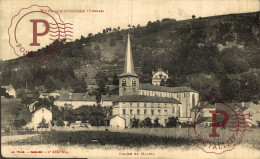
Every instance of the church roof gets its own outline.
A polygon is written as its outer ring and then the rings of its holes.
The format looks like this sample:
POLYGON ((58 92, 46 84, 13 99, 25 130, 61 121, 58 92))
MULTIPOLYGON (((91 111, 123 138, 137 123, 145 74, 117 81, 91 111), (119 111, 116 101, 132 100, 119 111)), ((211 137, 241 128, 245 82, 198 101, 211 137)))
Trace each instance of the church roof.
POLYGON ((85 93, 64 93, 60 96, 62 97, 58 100, 61 101, 97 101, 92 97, 90 96, 85 93))
POLYGON ((149 83, 143 83, 145 84, 140 84, 140 90, 149 90, 154 91, 165 92, 174 93, 189 92, 198 92, 186 86, 176 87, 171 87, 161 86, 153 85, 149 83))
POLYGON ((121 74, 117 76, 139 76, 134 72, 134 68, 132 54, 131 46, 130 35, 128 32, 128 37, 126 50, 125 59, 124 72, 121 74))
POLYGON ((125 96, 119 96, 119 98, 115 101, 118 102, 143 102, 160 103, 166 103, 181 104, 179 101, 173 98, 168 98, 155 96, 151 96, 137 95, 127 95, 125 96))

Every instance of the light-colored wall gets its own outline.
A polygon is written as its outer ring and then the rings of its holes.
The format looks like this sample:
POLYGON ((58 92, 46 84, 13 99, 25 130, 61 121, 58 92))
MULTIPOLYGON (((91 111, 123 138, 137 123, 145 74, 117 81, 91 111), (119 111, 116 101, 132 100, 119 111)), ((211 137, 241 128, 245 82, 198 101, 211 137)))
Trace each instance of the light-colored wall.
POLYGON ((42 108, 33 113, 32 121, 34 126, 33 126, 35 130, 36 130, 39 124, 42 120, 43 119, 45 119, 47 124, 48 122, 51 127, 52 114, 53 113, 49 110, 45 108, 42 108), (42 111, 43 109, 44 111, 44 112, 42 111))
POLYGON ((168 74, 166 74, 166 73, 162 71, 159 71, 153 75, 152 82, 153 85, 160 85, 161 80, 164 79, 165 83, 166 82, 168 78, 168 74), (162 77, 160 78, 159 74, 160 75, 161 73, 162 77))
POLYGON ((64 107, 65 104, 69 104, 72 105, 73 109, 75 109, 83 105, 89 105, 89 106, 93 105, 97 105, 97 102, 95 101, 58 101, 60 100, 56 101, 55 100, 54 105, 55 105, 59 107, 64 107))
POLYGON ((103 101, 102 99, 101 104, 102 107, 109 106, 113 106, 113 101, 103 101))
POLYGON ((130 119, 137 118, 135 119, 140 119, 140 121, 144 120, 147 117, 151 118, 153 123, 157 116, 160 119, 159 122, 160 123, 165 126, 165 120, 166 118, 168 122, 168 117, 173 117, 171 116, 178 117, 180 116, 179 112, 181 105, 177 104, 166 103, 148 103, 140 102, 138 107, 138 105, 137 102, 133 102, 131 107, 131 105, 130 102, 119 102, 117 106, 116 104, 113 108, 113 115, 119 115, 126 119, 126 126, 130 126, 130 119), (154 113, 152 116, 152 109, 154 113), (125 110, 125 114, 123 113, 124 111, 122 110, 125 110), (130 111, 130 110, 132 110, 132 115, 130 111), (138 109, 140 113, 139 115, 138 113, 138 109), (146 109, 146 113, 145 115, 145 111, 146 109), (146 103, 146 108, 145 106, 146 103), (165 111, 166 109, 166 113, 165 111))
POLYGON ((14 97, 15 99, 16 97, 16 91, 11 87, 10 89, 6 91, 9 95, 14 97))
POLYGON ((124 129, 125 127, 125 120, 118 116, 115 117, 110 120, 110 127, 115 128, 124 129))
POLYGON ((198 103, 199 99, 199 94, 195 92, 185 92, 177 93, 163 92, 147 90, 139 90, 139 95, 152 96, 157 96, 161 97, 174 98, 182 103, 182 107, 179 109, 181 109, 180 113, 180 117, 186 118, 190 116, 190 111, 194 104, 192 102, 192 96, 194 95, 195 106, 198 103))

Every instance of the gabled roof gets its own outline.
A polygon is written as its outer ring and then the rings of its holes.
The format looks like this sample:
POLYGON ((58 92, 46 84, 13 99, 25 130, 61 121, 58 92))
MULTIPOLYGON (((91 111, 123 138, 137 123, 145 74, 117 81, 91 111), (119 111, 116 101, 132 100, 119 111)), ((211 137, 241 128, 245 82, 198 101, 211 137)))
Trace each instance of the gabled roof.
POLYGON ((48 106, 43 105, 41 106, 40 106, 31 113, 34 113, 39 110, 39 109, 44 108, 52 112, 50 109, 51 108, 46 107, 48 106))
POLYGON ((174 93, 189 92, 198 92, 186 86, 176 87, 172 87, 160 86, 154 85, 147 83, 143 83, 145 84, 140 84, 140 90, 147 90, 156 91, 165 92, 174 93))
POLYGON ((117 100, 119 96, 117 95, 103 95, 101 97, 103 102, 104 101, 116 101, 117 100))
POLYGON ((125 120, 124 118, 118 115, 112 115, 114 116, 110 116, 103 119, 106 120, 110 120, 115 117, 117 116, 125 120))
POLYGON ((59 101, 96 101, 96 99, 92 97, 85 93, 63 93, 60 98, 59 101))
POLYGON ((177 100, 173 98, 168 98, 155 96, 151 96, 137 95, 127 95, 125 96, 119 96, 119 98, 115 101, 118 102, 142 102, 159 103, 169 103, 176 104, 180 104, 182 103, 177 100))
POLYGON ((1 88, 5 88, 7 90, 12 89, 10 88, 14 88, 10 85, 6 86, 1 86, 1 88))

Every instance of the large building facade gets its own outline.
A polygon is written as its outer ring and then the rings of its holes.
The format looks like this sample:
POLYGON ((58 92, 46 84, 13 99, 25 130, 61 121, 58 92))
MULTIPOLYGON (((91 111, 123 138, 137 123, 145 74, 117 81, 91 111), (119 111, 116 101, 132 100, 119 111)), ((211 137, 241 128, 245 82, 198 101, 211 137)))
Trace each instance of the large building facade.
POLYGON ((147 117, 151 118, 153 123, 155 118, 159 118, 159 123, 165 126, 168 121, 168 118, 173 116, 178 117, 180 121, 186 122, 190 114, 191 108, 198 102, 199 98, 199 93, 185 86, 181 87, 168 87, 149 84, 139 84, 139 76, 134 72, 134 68, 131 47, 130 36, 128 33, 128 37, 126 50, 124 72, 118 76, 119 78, 119 95, 118 99, 114 101, 113 106, 113 114, 121 117, 125 119, 125 125, 130 127, 134 118, 140 121, 144 120, 147 117))

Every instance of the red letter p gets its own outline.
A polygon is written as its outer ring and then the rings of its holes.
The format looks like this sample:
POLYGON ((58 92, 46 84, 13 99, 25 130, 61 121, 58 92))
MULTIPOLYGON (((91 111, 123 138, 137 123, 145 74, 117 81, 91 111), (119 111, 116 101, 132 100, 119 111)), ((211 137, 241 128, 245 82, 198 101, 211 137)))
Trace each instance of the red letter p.
POLYGON ((40 36, 46 35, 49 31, 50 27, 49 28, 49 24, 46 20, 38 19, 33 19, 35 20, 31 20, 29 21, 33 23, 33 43, 30 43, 30 46, 40 46, 40 43, 37 43, 37 37, 40 36), (44 32, 40 33, 37 32, 37 23, 39 22, 44 23, 46 28, 44 32))
POLYGON ((219 134, 216 133, 216 127, 221 127, 225 126, 228 122, 229 121, 229 117, 227 113, 226 112, 221 110, 216 110, 218 111, 210 111, 208 112, 212 113, 212 134, 209 134, 209 137, 219 137, 219 134), (219 113, 223 114, 225 119, 224 118, 224 123, 220 124, 217 124, 216 121, 216 114, 217 114, 219 113))

